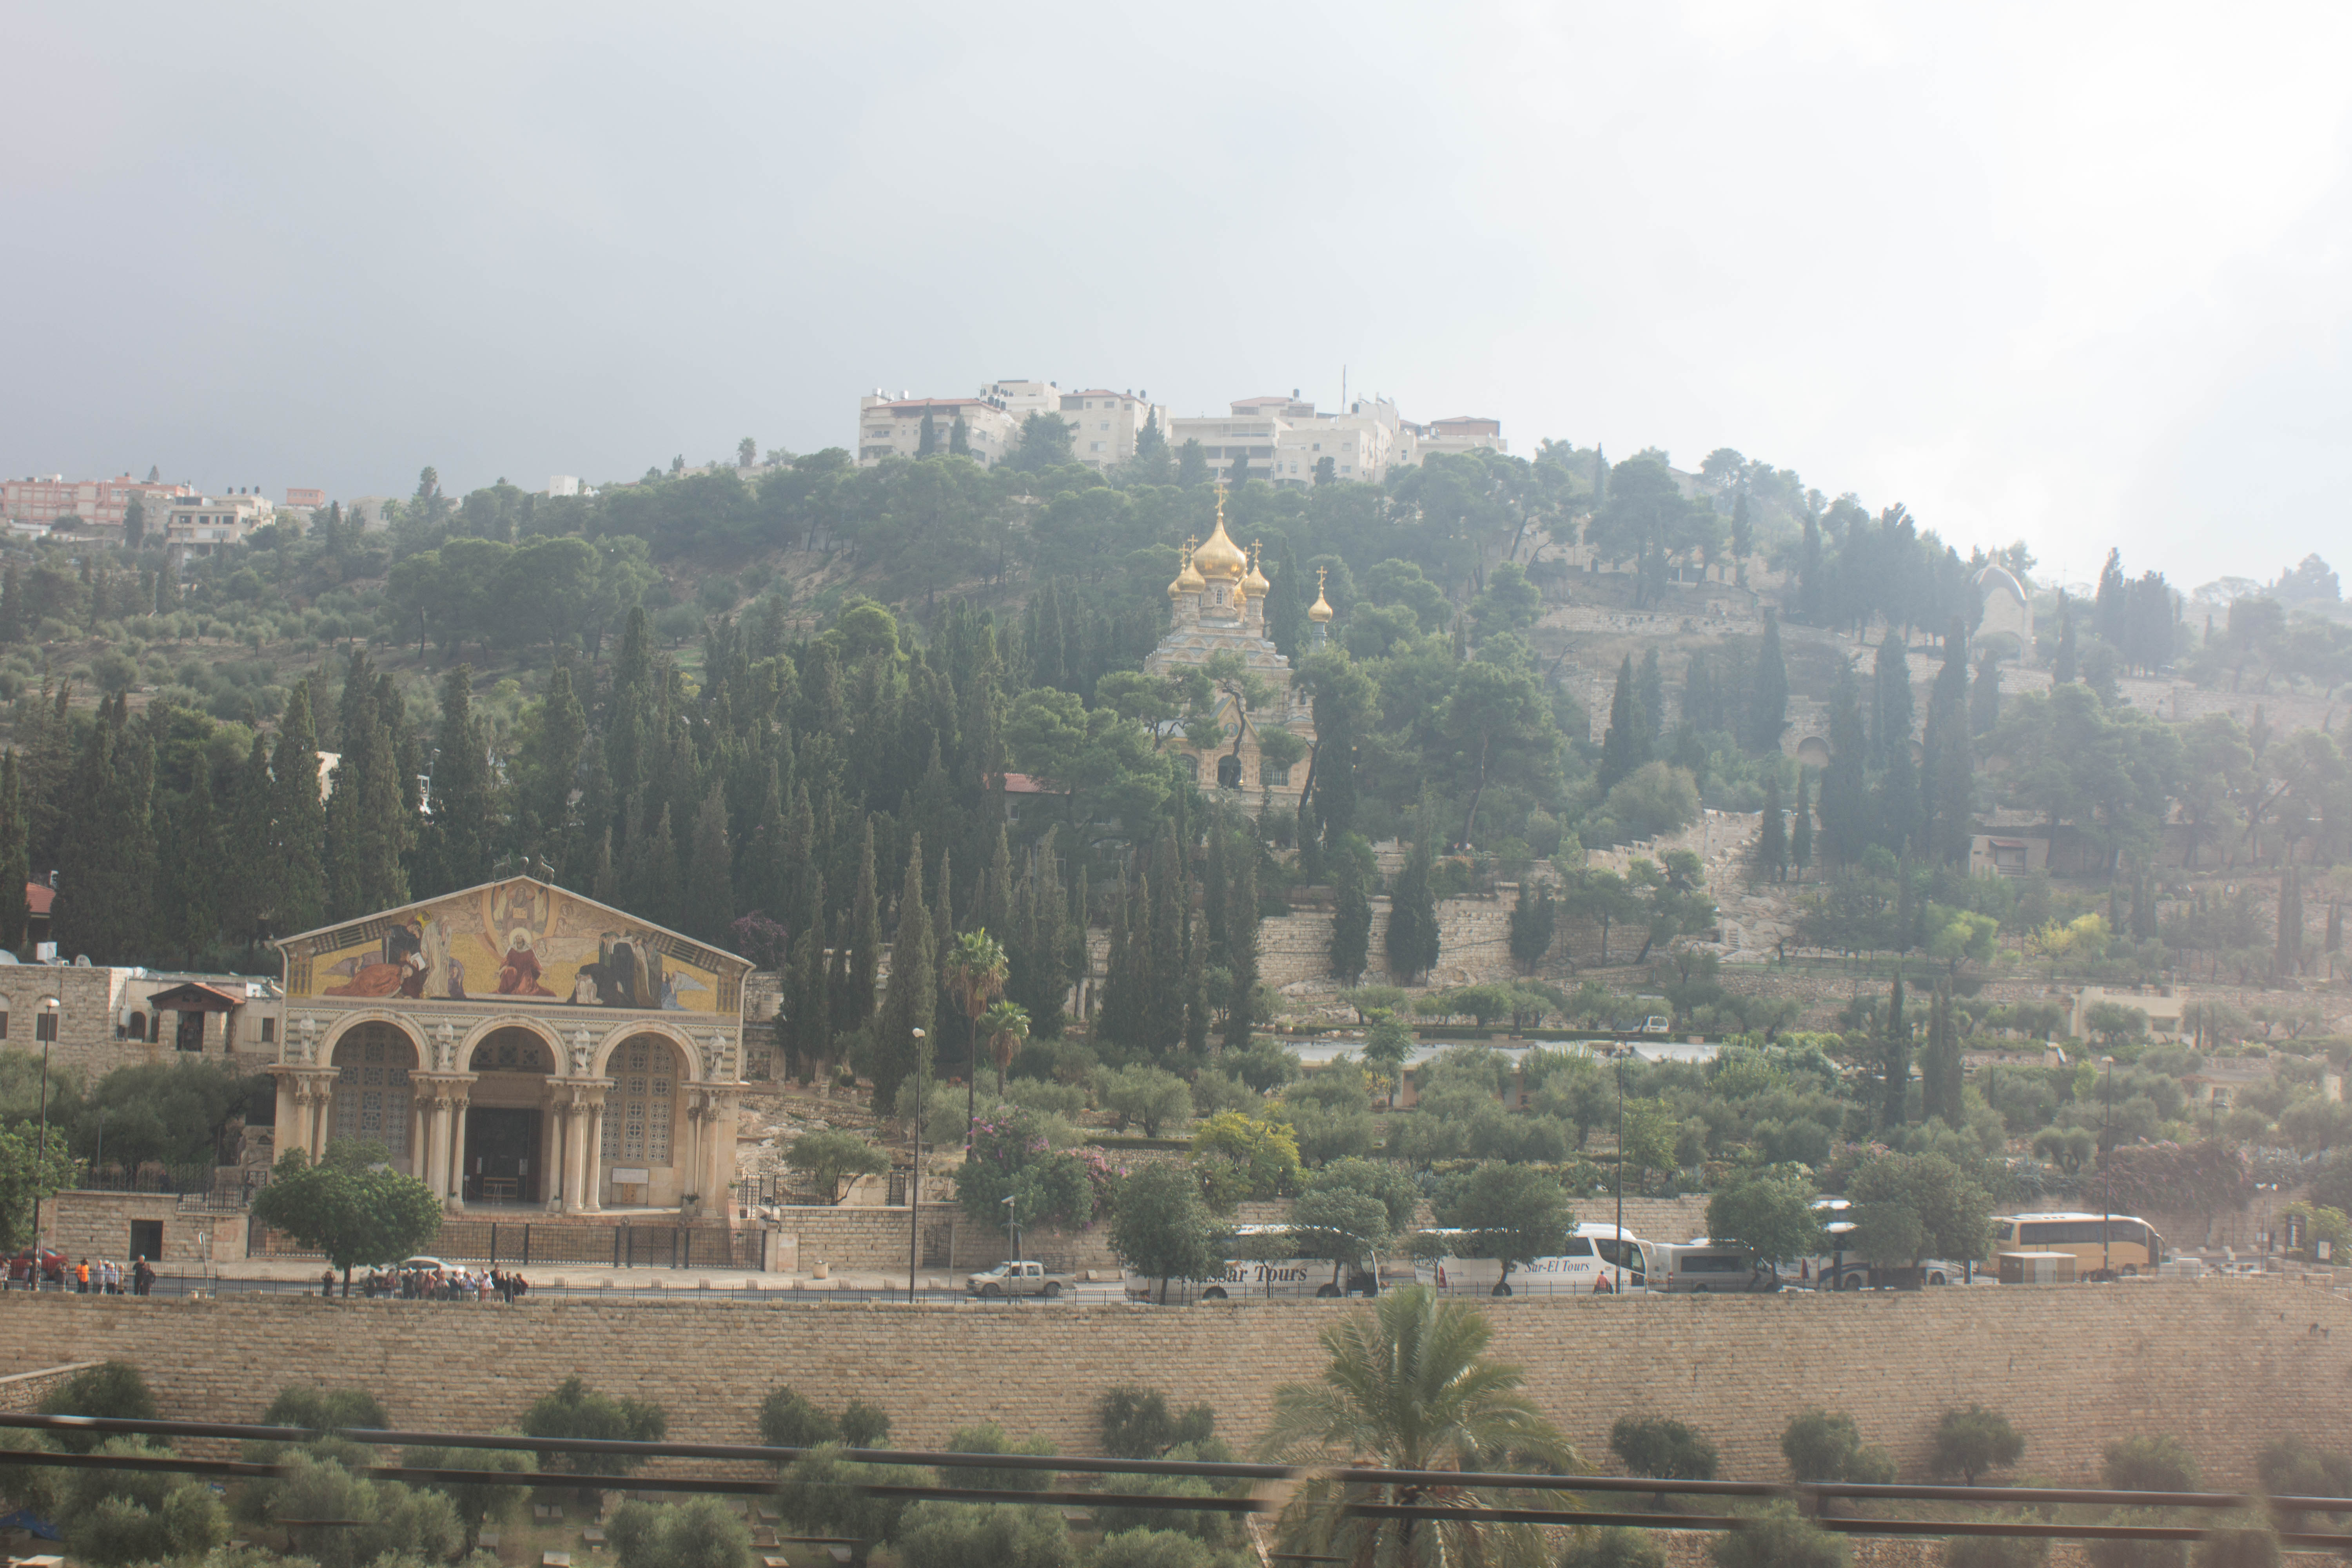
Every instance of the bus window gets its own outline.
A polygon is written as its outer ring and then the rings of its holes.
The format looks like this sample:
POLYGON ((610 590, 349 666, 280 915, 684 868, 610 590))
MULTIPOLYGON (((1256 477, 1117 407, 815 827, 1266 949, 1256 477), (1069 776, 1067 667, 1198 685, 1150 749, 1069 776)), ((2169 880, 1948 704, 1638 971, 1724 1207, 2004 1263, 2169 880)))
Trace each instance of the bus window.
POLYGON ((1594 1255, 1594 1245, 1590 1239, 1582 1237, 1570 1237, 1556 1256, 1574 1258, 1589 1258, 1594 1255))
POLYGON ((2015 1240, 2016 1226, 2011 1222, 2002 1221, 1995 1224, 1995 1239, 1998 1244, 2006 1245, 2015 1240))
POLYGON ((2113 1245, 2144 1246, 2146 1241, 2146 1227, 2137 1222, 2118 1220, 2111 1223, 2108 1227, 2108 1239, 2113 1245))

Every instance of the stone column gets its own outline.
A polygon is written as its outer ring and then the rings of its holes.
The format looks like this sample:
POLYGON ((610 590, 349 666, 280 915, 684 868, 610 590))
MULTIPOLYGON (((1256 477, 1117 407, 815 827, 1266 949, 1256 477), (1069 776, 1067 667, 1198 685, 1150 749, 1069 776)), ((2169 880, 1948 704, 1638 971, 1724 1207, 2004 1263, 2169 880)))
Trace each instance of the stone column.
POLYGON ((436 1084, 428 1084, 420 1101, 424 1132, 416 1173, 436 1198, 444 1195, 442 1184, 445 1173, 441 1156, 444 1144, 441 1133, 442 1103, 440 1087, 436 1084))
POLYGON ((538 1178, 540 1202, 554 1195, 556 1180, 561 1171, 559 1146, 558 1117, 551 1098, 542 1102, 538 1144, 534 1152, 533 1173, 538 1178))
POLYGON ((565 1108, 564 1212, 571 1214, 586 1213, 587 1173, 593 1167, 583 1156, 588 1118, 587 1108, 577 1089, 572 1089, 570 1102, 565 1108))
POLYGON ((455 1101, 453 1131, 451 1143, 449 1195, 451 1207, 460 1209, 464 1206, 464 1189, 466 1137, 469 1099, 461 1093, 455 1101))
POLYGON ((686 1124, 684 1148, 673 1163, 678 1174, 680 1194, 689 1192, 702 1194, 705 1190, 701 1184, 704 1123, 707 1092, 698 1088, 685 1090, 684 1113, 686 1124))
POLYGON ((410 1132, 407 1153, 411 1175, 425 1180, 426 1169, 425 1153, 427 1118, 425 1101, 417 1097, 413 1085, 410 1116, 410 1132))
POLYGON ((703 1143, 706 1175, 702 1188, 707 1212, 728 1215, 734 1173, 737 1110, 735 1095, 714 1091, 706 1112, 703 1143))
POLYGON ((602 1096, 599 1092, 589 1103, 586 1115, 583 1156, 585 1179, 583 1190, 583 1212, 595 1213, 602 1211, 601 1195, 602 1149, 604 1110, 602 1096))

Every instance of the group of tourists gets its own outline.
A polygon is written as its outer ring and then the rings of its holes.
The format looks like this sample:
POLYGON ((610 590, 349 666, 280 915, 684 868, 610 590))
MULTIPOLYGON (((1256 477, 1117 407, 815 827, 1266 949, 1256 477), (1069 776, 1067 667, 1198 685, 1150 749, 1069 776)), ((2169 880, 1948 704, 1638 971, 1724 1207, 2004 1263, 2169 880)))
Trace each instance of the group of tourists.
MULTIPOLYGON (((494 1298, 510 1304, 529 1291, 529 1283, 520 1273, 494 1267, 485 1269, 405 1263, 394 1268, 371 1269, 362 1283, 362 1295, 370 1299, 484 1302, 494 1298)), ((331 1293, 335 1273, 331 1268, 322 1279, 322 1294, 331 1293)))
POLYGON ((131 1295, 145 1296, 151 1293, 157 1271, 140 1255, 127 1271, 118 1261, 102 1258, 94 1263, 85 1256, 68 1271, 74 1289, 79 1294, 131 1295))

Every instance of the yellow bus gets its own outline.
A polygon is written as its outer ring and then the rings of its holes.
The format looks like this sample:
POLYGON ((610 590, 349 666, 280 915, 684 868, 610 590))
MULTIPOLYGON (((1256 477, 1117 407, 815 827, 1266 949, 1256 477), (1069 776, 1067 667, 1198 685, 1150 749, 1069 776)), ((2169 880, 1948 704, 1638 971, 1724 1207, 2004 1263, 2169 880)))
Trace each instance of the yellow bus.
POLYGON ((2121 1277, 2151 1272, 2166 1255, 2161 1236, 2143 1219, 2130 1215, 2064 1211, 1993 1216, 1994 1252, 2039 1251, 2069 1253, 2075 1258, 2079 1278, 2090 1278, 2104 1266, 2121 1277))

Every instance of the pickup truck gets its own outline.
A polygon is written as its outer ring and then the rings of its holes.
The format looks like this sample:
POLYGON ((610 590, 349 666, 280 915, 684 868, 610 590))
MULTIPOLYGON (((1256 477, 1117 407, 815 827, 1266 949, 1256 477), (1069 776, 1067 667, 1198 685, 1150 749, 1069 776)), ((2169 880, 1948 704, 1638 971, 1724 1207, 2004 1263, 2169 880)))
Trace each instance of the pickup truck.
POLYGON ((1049 1299, 1057 1298, 1075 1279, 1067 1274, 1048 1272, 1044 1264, 1032 1260, 1004 1262, 991 1269, 967 1277, 967 1294, 985 1298, 1040 1296, 1049 1299))

